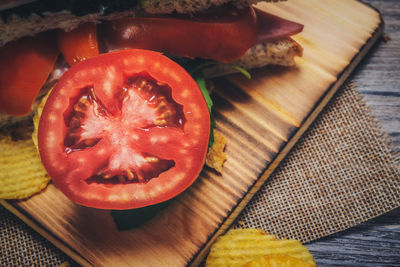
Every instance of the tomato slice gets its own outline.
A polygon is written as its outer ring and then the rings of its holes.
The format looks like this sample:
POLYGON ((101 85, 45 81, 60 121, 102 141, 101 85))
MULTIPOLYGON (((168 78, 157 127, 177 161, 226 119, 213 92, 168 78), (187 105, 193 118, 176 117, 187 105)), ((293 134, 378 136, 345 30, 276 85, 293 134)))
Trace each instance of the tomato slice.
POLYGON ((97 37, 97 28, 96 24, 91 23, 87 23, 71 31, 67 32, 60 30, 57 37, 58 45, 59 49, 70 66, 84 60, 98 55, 99 51, 97 37))
POLYGON ((81 205, 103 209, 132 209, 163 202, 179 194, 195 181, 203 166, 207 152, 210 124, 210 118, 206 102, 197 84, 185 70, 173 61, 154 51, 134 49, 104 54, 78 63, 65 73, 51 92, 45 105, 41 117, 38 130, 38 145, 43 164, 51 177, 60 190, 72 200, 81 205))
POLYGON ((100 26, 99 40, 107 51, 125 48, 137 48, 148 49, 174 55, 212 59, 222 62, 230 62, 242 56, 249 48, 255 44, 258 30, 256 17, 253 9, 249 7, 241 10, 218 10, 217 14, 198 15, 190 18, 182 17, 127 17, 120 19, 102 23, 100 26))
POLYGON ((26 37, 16 41, 8 43, 0 49, 0 111, 7 114, 17 116, 26 115, 31 110, 31 106, 38 93, 46 81, 53 68, 59 54, 52 33, 46 33, 33 37, 26 37))

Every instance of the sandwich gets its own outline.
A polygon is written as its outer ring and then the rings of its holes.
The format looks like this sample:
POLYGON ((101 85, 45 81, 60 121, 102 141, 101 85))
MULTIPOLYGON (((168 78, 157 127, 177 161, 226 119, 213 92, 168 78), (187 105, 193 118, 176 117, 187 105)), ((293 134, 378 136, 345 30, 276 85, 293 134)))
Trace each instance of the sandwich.
POLYGON ((302 55, 302 47, 289 36, 302 31, 302 25, 271 15, 253 6, 254 1, 240 0, 210 0, 175 1, 169 0, 115 1, 58 1, 40 0, 1 9, 0 36, 0 128, 4 131, 18 125, 29 123, 35 113, 34 135, 43 165, 58 188, 72 200, 81 205, 105 209, 131 209, 161 203, 178 195, 194 182, 206 161, 207 151, 217 154, 209 155, 207 165, 220 169, 224 139, 217 135, 214 142, 213 137, 212 102, 206 88, 207 78, 269 65, 294 66, 294 57, 302 55))

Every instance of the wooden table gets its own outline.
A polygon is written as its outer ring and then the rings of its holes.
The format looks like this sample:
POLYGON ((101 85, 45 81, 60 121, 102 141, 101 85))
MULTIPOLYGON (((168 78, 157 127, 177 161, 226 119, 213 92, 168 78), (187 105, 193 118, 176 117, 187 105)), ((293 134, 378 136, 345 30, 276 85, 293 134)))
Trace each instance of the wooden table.
MULTIPOLYGON (((379 42, 366 57, 355 71, 351 77, 358 85, 369 106, 372 107, 372 112, 380 121, 383 127, 393 140, 396 151, 400 152, 400 0, 363 0, 380 10, 385 21, 385 33, 391 40, 379 42)), ((345 231, 306 245, 314 255, 319 266, 400 266, 400 207, 391 212, 345 231)))
MULTIPOLYGON (((376 7, 382 12, 386 25, 385 33, 392 39, 386 42, 380 41, 370 52, 353 74, 351 78, 357 83, 368 104, 372 107, 373 112, 381 122, 384 128, 394 141, 395 149, 400 152, 400 29, 400 0, 364 0, 368 3, 376 7)), ((400 266, 400 208, 389 213, 345 231, 311 243, 307 245, 314 256, 319 266, 400 266)))

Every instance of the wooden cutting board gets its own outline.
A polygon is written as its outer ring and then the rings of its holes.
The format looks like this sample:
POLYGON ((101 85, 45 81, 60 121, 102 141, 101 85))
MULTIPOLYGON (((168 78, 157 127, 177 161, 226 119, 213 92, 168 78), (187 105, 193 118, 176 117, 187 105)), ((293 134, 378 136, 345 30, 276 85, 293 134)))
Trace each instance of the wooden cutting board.
POLYGON ((68 200, 54 185, 50 185, 45 191, 27 200, 19 201, 1 201, 3 205, 81 264, 101 266, 175 266, 198 265, 205 256, 210 245, 216 237, 224 232, 296 142, 382 33, 383 23, 378 12, 358 1, 346 0, 292 0, 275 4, 262 3, 258 5, 272 13, 305 24, 304 32, 294 37, 304 48, 304 57, 297 60, 297 67, 291 68, 266 67, 253 72, 251 81, 239 75, 217 80, 214 94, 215 112, 218 128, 227 138, 227 159, 222 176, 205 168, 195 184, 149 221, 137 229, 126 231, 117 231, 109 212, 81 207, 68 200))

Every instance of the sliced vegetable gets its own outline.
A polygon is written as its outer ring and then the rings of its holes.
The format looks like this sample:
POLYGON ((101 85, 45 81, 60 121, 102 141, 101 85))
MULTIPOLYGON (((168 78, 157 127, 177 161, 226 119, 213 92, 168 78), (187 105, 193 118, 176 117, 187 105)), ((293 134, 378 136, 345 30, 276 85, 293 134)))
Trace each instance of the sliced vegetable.
POLYGON ((79 62, 84 60, 98 55, 99 51, 97 37, 97 28, 96 24, 90 23, 86 23, 78 28, 71 31, 67 32, 60 30, 57 37, 58 46, 61 52, 68 63, 71 66, 79 62))
POLYGON ((257 18, 258 27, 259 31, 258 33, 256 42, 258 43, 274 41, 280 39, 294 35, 303 31, 304 25, 291 21, 282 18, 268 13, 264 11, 257 8, 254 8, 257 18))
POLYGON ((26 37, 17 41, 11 42, 0 48, 0 111, 7 114, 16 116, 21 115, 25 115, 30 112, 31 106, 39 91, 46 81, 53 68, 59 53, 56 47, 55 40, 50 32, 32 37, 26 37))
POLYGON ((84 61, 75 65, 63 75, 48 97, 39 123, 38 136, 39 151, 45 168, 57 186, 72 200, 81 205, 104 209, 133 209, 163 202, 179 194, 192 184, 199 174, 204 164, 209 140, 210 118, 206 102, 197 84, 183 68, 163 55, 152 51, 135 49, 105 54, 84 61))
POLYGON ((148 49, 175 55, 213 59, 223 62, 230 62, 242 56, 250 47, 254 45, 258 31, 256 17, 253 9, 249 7, 239 10, 233 10, 222 9, 215 13, 204 15, 195 14, 191 17, 128 17, 108 22, 102 23, 101 28, 101 38, 106 50, 111 50, 125 48, 137 48, 148 49))

